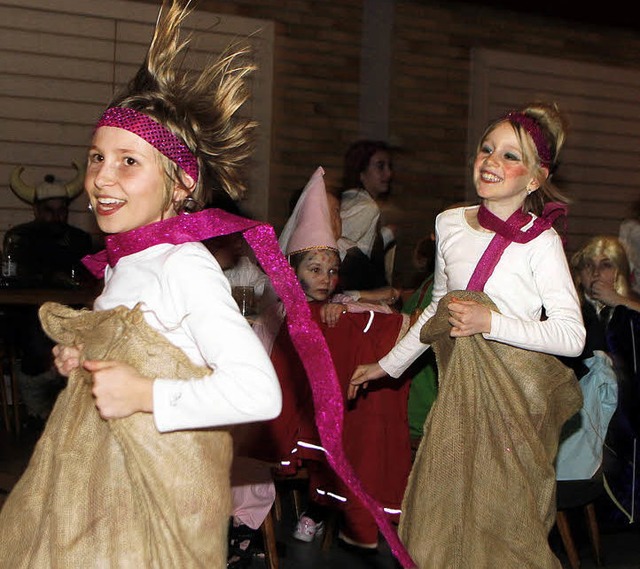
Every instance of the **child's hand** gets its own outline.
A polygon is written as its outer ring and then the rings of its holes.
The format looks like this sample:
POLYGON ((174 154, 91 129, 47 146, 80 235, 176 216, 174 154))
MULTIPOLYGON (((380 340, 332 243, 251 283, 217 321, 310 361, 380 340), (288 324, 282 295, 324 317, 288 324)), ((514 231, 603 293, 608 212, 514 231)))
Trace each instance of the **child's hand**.
POLYGON ((52 352, 54 356, 54 364, 59 374, 65 377, 69 377, 71 371, 79 367, 81 354, 83 346, 67 346, 59 344, 53 347, 52 352))
POLYGON ((95 404, 102 418, 107 419, 123 418, 138 412, 153 412, 153 380, 140 374, 131 366, 121 362, 102 360, 86 360, 83 364, 84 368, 92 374, 93 384, 92 393, 95 399, 95 404))
POLYGON ((346 305, 339 303, 326 303, 321 307, 320 311, 320 315, 321 321, 325 324, 330 327, 335 327, 340 318, 341 315, 347 312, 346 305))
POLYGON ((363 302, 381 303, 382 304, 392 305, 396 303, 400 297, 400 291, 397 289, 390 286, 386 286, 380 288, 368 290, 360 291, 360 296, 359 300, 363 302))
POLYGON ((368 382, 374 380, 379 379, 388 375, 377 362, 371 364, 359 365, 353 373, 347 393, 347 399, 355 399, 356 395, 361 384, 363 389, 366 389, 368 382))
POLYGON ((456 299, 447 305, 450 315, 448 321, 452 327, 450 334, 451 337, 462 337, 471 336, 478 333, 489 333, 491 330, 491 312, 489 308, 474 301, 465 301, 456 299))
POLYGON ((608 306, 614 307, 621 303, 622 297, 615 291, 613 283, 603 282, 605 281, 597 280, 592 283, 591 290, 591 295, 593 299, 598 300, 608 306))

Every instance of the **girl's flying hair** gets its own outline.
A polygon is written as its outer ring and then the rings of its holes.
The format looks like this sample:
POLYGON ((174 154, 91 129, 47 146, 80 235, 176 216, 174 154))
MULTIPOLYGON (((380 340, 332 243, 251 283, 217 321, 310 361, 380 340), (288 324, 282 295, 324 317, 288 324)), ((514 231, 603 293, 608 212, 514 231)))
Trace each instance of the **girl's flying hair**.
MULTIPOLYGON (((257 125, 253 120, 240 117, 239 110, 250 97, 245 80, 256 67, 251 61, 251 51, 248 46, 230 45, 216 60, 209 63, 200 71, 189 70, 184 64, 191 36, 180 40, 180 27, 192 10, 191 2, 183 0, 163 0, 149 49, 142 65, 123 91, 115 96, 108 106, 133 109, 163 126, 179 140, 175 144, 184 143, 197 162, 196 176, 191 176, 197 183, 191 197, 201 206, 208 202, 213 190, 223 190, 234 199, 240 199, 246 190, 242 174, 242 167, 253 151, 253 134, 257 125)), ((171 180, 185 182, 181 172, 188 169, 178 167, 175 161, 175 147, 166 153, 166 136, 162 146, 143 136, 167 158, 165 169, 171 180)), ((167 201, 172 195, 167 191, 167 201)))

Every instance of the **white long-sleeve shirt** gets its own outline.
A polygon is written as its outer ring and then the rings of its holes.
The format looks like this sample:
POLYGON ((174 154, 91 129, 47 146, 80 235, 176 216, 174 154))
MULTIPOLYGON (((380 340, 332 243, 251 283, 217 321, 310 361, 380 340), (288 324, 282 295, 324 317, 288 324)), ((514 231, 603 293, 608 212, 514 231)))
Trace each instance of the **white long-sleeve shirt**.
POLYGON ((354 188, 344 191, 341 197, 340 213, 342 225, 342 238, 347 242, 358 246, 369 258, 371 256, 375 240, 379 230, 380 210, 374 199, 363 189, 354 188))
POLYGON ((170 378, 155 379, 153 389, 154 420, 159 432, 219 426, 272 419, 280 413, 282 396, 276 373, 264 348, 246 320, 240 313, 232 296, 229 283, 218 263, 201 243, 186 243, 180 245, 160 244, 120 259, 114 268, 107 267, 105 274, 105 288, 94 304, 95 310, 109 310, 121 305, 132 308, 141 301, 146 321, 186 354, 194 364, 211 367, 212 373, 201 379, 181 380, 170 378))
MULTIPOLYGON (((527 244, 510 243, 483 289, 501 312, 491 311, 491 332, 483 334, 485 338, 522 348, 561 356, 578 356, 582 351, 586 336, 578 299, 560 237, 554 229, 548 229, 527 244), (546 320, 541 320, 543 307, 546 315, 546 320)), ((419 338, 421 328, 435 313, 439 300, 450 291, 465 290, 478 262, 495 234, 471 228, 465 218, 465 208, 456 208, 440 213, 436 219, 436 259, 432 301, 402 340, 379 363, 388 374, 394 377, 401 375, 417 357, 430 346, 421 342, 419 338)))

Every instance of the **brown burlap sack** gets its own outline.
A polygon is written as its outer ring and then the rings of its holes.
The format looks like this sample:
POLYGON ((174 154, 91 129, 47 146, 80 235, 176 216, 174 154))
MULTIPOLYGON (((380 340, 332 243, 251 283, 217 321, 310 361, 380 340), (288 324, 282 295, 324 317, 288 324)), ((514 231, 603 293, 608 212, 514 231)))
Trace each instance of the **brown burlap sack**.
MULTIPOLYGON (((231 437, 224 429, 158 433, 151 414, 139 413, 124 419, 107 421, 100 418, 91 395, 90 375, 82 368, 71 373, 67 388, 60 394, 26 471, 10 495, 0 514, 0 567, 8 569, 31 568, 167 568, 221 568, 226 566, 227 535, 230 507, 231 437)), ((54 303, 41 306, 40 316, 44 329, 53 340, 62 344, 83 344, 86 359, 111 359, 129 363, 149 377, 169 377, 183 379, 205 376, 210 370, 192 364, 185 354, 147 324, 139 306, 132 310, 122 307, 103 312, 79 311, 54 303)))
POLYGON ((450 337, 447 306, 452 297, 477 301, 496 309, 484 293, 457 291, 448 294, 440 301, 436 315, 426 323, 421 332, 421 340, 432 345, 436 355, 439 375, 439 394, 425 424, 424 436, 416 457, 403 501, 399 534, 420 569, 561 568, 548 544, 548 534, 555 520, 555 461, 561 425, 581 407, 582 395, 575 375, 555 357, 485 340, 481 334, 455 339, 450 337))

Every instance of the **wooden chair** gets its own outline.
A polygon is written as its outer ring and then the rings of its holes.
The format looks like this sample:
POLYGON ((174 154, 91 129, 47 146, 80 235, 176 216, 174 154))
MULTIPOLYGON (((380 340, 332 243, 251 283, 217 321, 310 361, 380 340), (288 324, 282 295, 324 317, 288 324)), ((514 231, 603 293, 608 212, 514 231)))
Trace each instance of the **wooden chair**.
POLYGON ((21 425, 18 381, 15 371, 17 363, 15 357, 13 347, 9 341, 0 337, 0 405, 2 408, 2 416, 4 427, 7 432, 12 433, 16 436, 20 435, 21 425), (5 377, 9 377, 9 383, 7 387, 5 377))
POLYGON ((303 467, 297 470, 295 474, 284 474, 277 468, 272 469, 273 478, 276 489, 276 499, 274 505, 275 520, 279 523, 282 519, 282 498, 288 491, 291 495, 294 511, 297 520, 302 513, 302 489, 308 485, 309 473, 307 467, 303 467))
POLYGON ((274 518, 275 514, 275 504, 267 515, 261 526, 261 530, 265 551, 265 561, 267 569, 279 569, 279 559, 277 549, 277 543, 275 531, 275 522, 274 518))
MULTIPOLYGON (((275 518, 275 522, 282 522, 282 501, 285 494, 289 492, 291 496, 291 500, 293 504, 295 519, 299 519, 303 512, 303 490, 308 489, 309 473, 308 468, 303 466, 293 474, 289 475, 280 473, 277 468, 273 469, 274 482, 276 486, 276 498, 272 512, 275 518)), ((332 509, 325 521, 325 528, 321 547, 323 551, 330 549, 337 528, 338 512, 332 509)))
MULTIPOLYGON (((272 467, 272 473, 276 490, 276 498, 272 507, 260 527, 265 549, 265 564, 268 569, 279 569, 279 560, 275 527, 277 523, 282 520, 282 496, 283 488, 287 486, 287 483, 308 480, 308 473, 306 469, 299 470, 296 474, 290 475, 281 474, 277 467, 272 467)), ((302 502, 300 488, 293 486, 288 489, 291 491, 296 516, 299 517, 301 512, 302 502)))
POLYGON ((601 541, 594 503, 604 490, 602 476, 599 472, 594 478, 586 480, 564 481, 557 481, 557 508, 556 525, 572 569, 579 569, 581 565, 580 558, 575 543, 569 521, 571 510, 581 509, 584 513, 588 534, 596 566, 601 566, 601 541))

